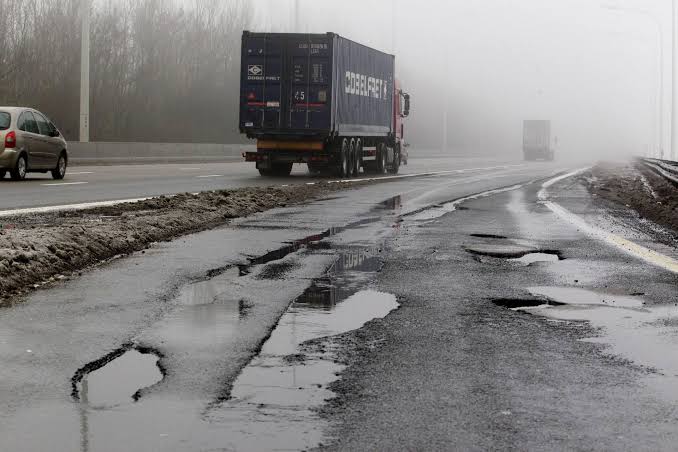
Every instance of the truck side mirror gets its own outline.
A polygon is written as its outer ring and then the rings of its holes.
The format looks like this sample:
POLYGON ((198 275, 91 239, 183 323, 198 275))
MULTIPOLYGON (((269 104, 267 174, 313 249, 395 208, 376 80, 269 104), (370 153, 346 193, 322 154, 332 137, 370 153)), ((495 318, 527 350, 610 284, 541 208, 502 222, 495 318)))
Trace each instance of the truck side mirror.
POLYGON ((406 93, 403 95, 404 99, 404 107, 403 116, 405 117, 409 116, 410 108, 410 95, 406 93))

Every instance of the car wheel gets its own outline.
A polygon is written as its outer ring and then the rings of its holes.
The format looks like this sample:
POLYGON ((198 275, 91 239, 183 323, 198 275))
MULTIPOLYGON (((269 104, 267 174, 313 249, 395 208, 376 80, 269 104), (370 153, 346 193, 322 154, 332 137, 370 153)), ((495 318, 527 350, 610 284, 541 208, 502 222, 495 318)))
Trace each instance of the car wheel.
POLYGON ((22 154, 19 157, 16 162, 14 169, 10 171, 13 180, 24 180, 28 169, 26 156, 22 154))
POLYGON ((64 154, 60 155, 60 156, 55 169, 51 170, 52 177, 56 180, 60 180, 64 178, 66 173, 67 165, 67 160, 64 154))

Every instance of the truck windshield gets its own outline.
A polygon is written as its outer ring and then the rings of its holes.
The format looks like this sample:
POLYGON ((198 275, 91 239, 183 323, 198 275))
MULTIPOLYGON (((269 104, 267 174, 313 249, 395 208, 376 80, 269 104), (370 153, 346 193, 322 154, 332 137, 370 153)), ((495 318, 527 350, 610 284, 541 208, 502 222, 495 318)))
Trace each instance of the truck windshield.
POLYGON ((11 118, 10 114, 6 112, 0 112, 0 130, 6 130, 10 127, 11 118))

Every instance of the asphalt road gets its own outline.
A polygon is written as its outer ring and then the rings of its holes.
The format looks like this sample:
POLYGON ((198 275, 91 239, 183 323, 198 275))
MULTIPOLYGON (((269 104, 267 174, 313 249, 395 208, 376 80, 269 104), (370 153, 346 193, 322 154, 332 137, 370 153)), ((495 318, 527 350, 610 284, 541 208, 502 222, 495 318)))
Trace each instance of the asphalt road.
MULTIPOLYGON (((36 292, 0 313, 0 450, 104 451, 304 449, 320 444, 339 449, 669 449, 676 444, 675 403, 668 402, 673 380, 652 386, 646 377, 656 375, 625 357, 607 355, 600 344, 579 340, 596 334, 588 324, 519 313, 493 303, 492 299, 532 299, 526 288, 573 286, 619 296, 638 292, 649 305, 675 301, 675 275, 635 259, 587 235, 547 210, 536 198, 543 179, 552 177, 563 165, 541 163, 397 180, 349 190, 313 203, 266 212, 219 229, 194 234, 91 269, 79 277, 36 292), (564 260, 529 265, 468 253, 463 246, 526 246, 559 254, 564 260), (501 187, 505 189, 454 203, 450 202, 501 187), (478 233, 507 236, 503 239, 470 236, 478 233), (346 333, 328 342, 322 336, 346 333)), ((591 200, 579 193, 563 204, 591 211, 591 200)))
MULTIPOLYGON (((292 178, 265 178, 260 176, 252 163, 236 163, 157 164, 105 166, 80 166, 69 168, 66 178, 61 181, 53 181, 49 175, 30 173, 25 181, 15 183, 7 177, 0 182, 0 211, 44 206, 65 205, 90 202, 140 198, 144 197, 238 187, 303 183, 317 179, 309 177, 305 165, 295 165, 292 178)), ((402 167, 401 174, 411 174, 424 171, 490 167, 499 165, 520 164, 524 162, 502 159, 438 158, 413 158, 408 165, 402 167)))

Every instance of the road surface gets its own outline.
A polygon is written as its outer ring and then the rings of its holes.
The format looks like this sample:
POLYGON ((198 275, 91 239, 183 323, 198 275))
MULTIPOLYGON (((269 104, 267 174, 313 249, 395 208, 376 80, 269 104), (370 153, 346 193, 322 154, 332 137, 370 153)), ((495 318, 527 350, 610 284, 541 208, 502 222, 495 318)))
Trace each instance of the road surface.
MULTIPOLYGON (((587 233, 547 208, 539 194, 593 224, 601 215, 584 192, 564 180, 543 193, 544 183, 567 168, 545 163, 409 178, 345 191, 309 204, 268 211, 221 228, 192 235, 95 267, 76 278, 30 295, 0 312, 0 449, 69 451, 240 450, 303 449, 322 445, 331 449, 672 449, 678 439, 673 363, 662 358, 671 355, 671 339, 643 362, 610 324, 603 335, 595 328, 610 319, 642 325, 650 319, 670 332, 677 328, 669 308, 676 300, 676 274, 654 263, 641 260, 587 233), (546 305, 546 294, 561 304, 588 298, 594 301, 584 306, 546 305), (525 254, 539 262, 511 260, 525 254)), ((657 340, 643 343, 661 347, 662 338, 636 325, 637 337, 657 340)))
MULTIPOLYGON (((37 173, 29 173, 26 181, 14 182, 7 177, 0 182, 0 211, 44 206, 65 205, 90 202, 139 198, 144 197, 229 188, 303 183, 318 179, 309 177, 305 165, 295 165, 292 178, 265 178, 260 176, 252 163, 233 163, 159 164, 103 166, 79 166, 69 168, 66 178, 60 181, 52 180, 50 176, 37 173)), ((443 158, 411 159, 409 165, 401 167, 401 174, 411 174, 423 171, 482 168, 511 164, 521 164, 524 162, 502 159, 443 158)))

